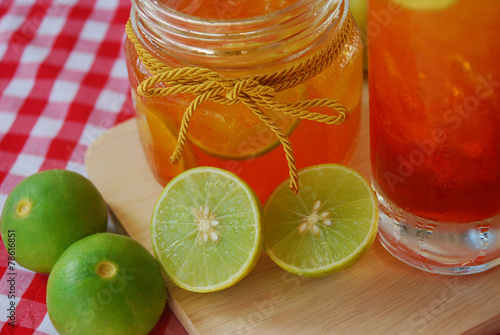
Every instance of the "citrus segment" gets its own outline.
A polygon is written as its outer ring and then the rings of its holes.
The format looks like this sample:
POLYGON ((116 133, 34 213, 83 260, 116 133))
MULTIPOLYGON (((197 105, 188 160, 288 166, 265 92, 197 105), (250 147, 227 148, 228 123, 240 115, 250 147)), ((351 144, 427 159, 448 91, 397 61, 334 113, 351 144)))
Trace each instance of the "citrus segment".
POLYGON ((152 216, 151 231, 153 250, 165 273, 176 285, 187 290, 199 292, 208 292, 220 290, 233 285, 247 275, 257 262, 261 249, 261 211, 260 204, 252 190, 237 176, 224 170, 211 167, 199 167, 182 173, 169 182, 157 202, 152 216))
POLYGON ((443 10, 449 7, 459 0, 394 0, 395 2, 400 4, 404 7, 413 10, 434 11, 439 10, 443 10))
POLYGON ((288 181, 282 183, 270 196, 264 208, 264 245, 267 253, 279 266, 286 270, 299 275, 313 277, 321 276, 340 271, 353 265, 370 247, 376 235, 377 230, 378 210, 375 197, 369 185, 364 178, 355 171, 344 166, 333 164, 326 164, 303 169, 299 173, 300 192, 296 195, 289 190, 288 181))
POLYGON ((140 243, 126 236, 108 233, 99 233, 80 240, 69 247, 55 264, 47 282, 47 311, 54 326, 60 334, 68 334, 147 335, 155 325, 163 312, 166 300, 166 290, 163 276, 156 260, 140 243))

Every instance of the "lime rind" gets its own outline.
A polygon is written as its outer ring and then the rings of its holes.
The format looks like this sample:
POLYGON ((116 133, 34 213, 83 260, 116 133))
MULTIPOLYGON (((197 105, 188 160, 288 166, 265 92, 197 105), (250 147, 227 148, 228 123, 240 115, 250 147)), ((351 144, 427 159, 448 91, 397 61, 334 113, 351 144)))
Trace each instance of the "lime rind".
POLYGON ((277 265, 290 272, 304 276, 316 277, 344 270, 354 264, 369 248, 375 239, 377 231, 378 209, 376 200, 370 186, 363 177, 353 170, 340 165, 332 164, 325 164, 304 169, 299 172, 299 178, 301 191, 296 195, 289 191, 287 182, 282 183, 273 193, 266 204, 264 210, 265 225, 264 230, 264 247, 269 256, 277 265), (321 202, 318 212, 330 212, 331 225, 318 224, 319 232, 315 234, 309 233, 301 234, 298 227, 303 223, 304 218, 311 214, 312 205, 320 198, 321 202), (335 196, 339 194, 343 197, 335 196))
POLYGON ((155 325, 163 312, 167 296, 164 279, 157 262, 144 246, 127 236, 108 233, 96 233, 76 242, 67 248, 55 264, 47 282, 47 310, 51 321, 59 334, 104 334, 109 335, 148 334, 155 325), (107 269, 99 270, 104 265, 107 269), (102 272, 108 273, 102 277, 102 272))
POLYGON ((105 231, 107 226, 107 207, 98 189, 86 178, 78 173, 66 170, 54 169, 39 172, 28 177, 15 186, 8 196, 1 212, 1 221, 0 230, 4 244, 8 248, 8 232, 16 231, 16 245, 15 256, 17 264, 36 272, 49 273, 59 257, 71 244, 91 234, 105 231))
POLYGON ((435 11, 444 10, 450 7, 459 0, 392 0, 396 3, 401 5, 406 8, 411 10, 428 11, 435 11))
POLYGON ((157 201, 152 217, 151 230, 153 250, 167 277, 179 287, 196 292, 212 292, 232 286, 246 276, 256 264, 262 248, 261 227, 261 206, 251 188, 237 176, 221 169, 209 167, 198 167, 184 172, 173 179, 167 185, 157 201), (200 208, 208 206, 217 216, 217 242, 209 239, 204 243, 200 243, 200 232, 197 224, 193 220, 192 208, 200 208))

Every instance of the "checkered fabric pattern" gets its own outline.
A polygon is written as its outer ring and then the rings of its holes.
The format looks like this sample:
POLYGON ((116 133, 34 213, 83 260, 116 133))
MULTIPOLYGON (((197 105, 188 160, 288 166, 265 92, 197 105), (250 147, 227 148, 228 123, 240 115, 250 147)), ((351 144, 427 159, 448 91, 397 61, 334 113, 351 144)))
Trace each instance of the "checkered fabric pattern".
MULTIPOLYGON (((87 176, 83 160, 87 147, 108 128, 132 116, 133 112, 130 108, 129 88, 123 52, 124 26, 130 13, 130 0, 0 0, 0 209, 4 204, 7 196, 14 186, 26 177, 42 170, 58 168, 75 171, 87 176)), ((47 275, 34 273, 15 264, 13 269, 8 268, 8 254, 2 243, 0 247, 0 334, 57 334, 50 321, 45 304, 47 275), (8 308, 13 300, 15 304, 15 328, 8 325, 8 308), (15 277, 15 298, 9 295, 11 277, 15 277)), ((151 334, 186 334, 185 330, 167 306, 162 317, 151 334)))

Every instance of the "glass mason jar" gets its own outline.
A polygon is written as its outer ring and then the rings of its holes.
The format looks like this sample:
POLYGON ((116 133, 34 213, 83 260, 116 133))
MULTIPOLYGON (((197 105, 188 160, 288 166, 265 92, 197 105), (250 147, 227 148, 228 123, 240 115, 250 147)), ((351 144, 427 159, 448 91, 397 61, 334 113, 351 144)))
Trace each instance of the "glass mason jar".
POLYGON ((500 62, 500 34, 498 28, 500 13, 500 0, 441 0, 425 1, 403 0, 370 0, 368 25, 371 155, 374 187, 378 195, 380 206, 379 238, 384 246, 398 258, 421 269, 442 274, 462 274, 479 272, 500 264, 500 62))
MULTIPOLYGON (((352 153, 359 132, 362 85, 362 43, 359 32, 348 13, 348 3, 342 0, 321 0, 275 1, 276 7, 270 6, 274 2, 264 1, 265 9, 253 8, 261 3, 244 0, 234 1, 195 2, 173 1, 160 1, 132 0, 130 28, 141 47, 163 65, 177 69, 186 68, 207 69, 224 79, 261 78, 292 68, 309 60, 336 41, 343 40, 335 58, 326 64, 321 72, 296 85, 283 90, 276 89, 275 100, 282 104, 313 99, 328 98, 341 102, 349 112, 347 120, 341 125, 332 125, 287 115, 275 110, 260 108, 290 140, 297 168, 321 163, 346 162, 352 153)), ((202 165, 223 168, 240 176, 255 190, 261 201, 265 201, 273 189, 289 176, 289 166, 279 140, 271 128, 244 104, 225 104, 209 100, 197 105, 190 116, 182 153, 177 165, 172 164, 170 158, 176 147, 186 110, 197 96, 191 92, 156 96, 144 96, 136 93, 140 84, 155 74, 138 54, 135 43, 128 38, 125 44, 127 64, 140 137, 150 167, 157 180, 163 185, 183 170, 202 165)), ((323 106, 308 110, 332 116, 339 115, 337 110, 323 106)), ((163 82, 156 82, 155 87, 159 89, 169 87, 163 82)), ((220 98, 228 97, 228 92, 224 92, 220 98)), ((183 85, 187 82, 181 80, 178 84, 183 85)))

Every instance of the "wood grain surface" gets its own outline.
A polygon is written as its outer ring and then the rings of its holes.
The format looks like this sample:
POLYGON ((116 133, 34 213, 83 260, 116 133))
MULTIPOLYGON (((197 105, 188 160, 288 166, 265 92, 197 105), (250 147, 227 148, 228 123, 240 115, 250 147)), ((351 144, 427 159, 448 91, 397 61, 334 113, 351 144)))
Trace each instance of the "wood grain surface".
MULTIPOLYGON (((277 266, 263 253, 255 269, 244 279, 233 287, 220 292, 205 294, 192 293, 179 288, 167 280, 169 295, 169 305, 190 334, 438 334, 500 334, 500 266, 483 273, 465 276, 440 276, 417 270, 395 259, 376 241, 367 254, 353 267, 343 272, 319 279, 302 278, 288 273, 277 266)), ((85 161, 90 178, 100 191, 124 231, 151 251, 149 224, 155 202, 162 190, 149 170, 139 140, 135 120, 128 120, 105 133, 88 150, 85 161)), ((366 84, 365 84, 362 129, 358 145, 349 165, 359 171, 366 177, 370 177, 366 84)))

